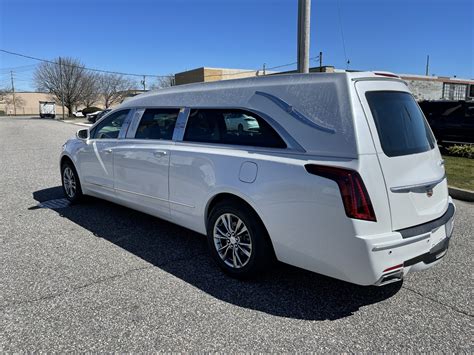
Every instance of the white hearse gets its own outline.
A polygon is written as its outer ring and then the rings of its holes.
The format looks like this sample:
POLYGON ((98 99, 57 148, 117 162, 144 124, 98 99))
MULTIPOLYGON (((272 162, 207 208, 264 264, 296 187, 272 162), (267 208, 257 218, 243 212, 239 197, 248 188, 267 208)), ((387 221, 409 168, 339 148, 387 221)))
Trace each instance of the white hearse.
POLYGON ((425 269, 437 264, 446 253, 452 232, 455 207, 448 193, 443 160, 427 122, 404 81, 391 73, 349 73, 281 75, 178 86, 147 93, 128 100, 90 128, 79 131, 76 138, 65 142, 60 159, 61 173, 65 195, 74 203, 84 195, 96 196, 173 222, 207 236, 211 254, 223 270, 236 277, 245 277, 261 271, 274 259, 309 270, 360 285, 381 285, 400 280, 409 271, 425 269))

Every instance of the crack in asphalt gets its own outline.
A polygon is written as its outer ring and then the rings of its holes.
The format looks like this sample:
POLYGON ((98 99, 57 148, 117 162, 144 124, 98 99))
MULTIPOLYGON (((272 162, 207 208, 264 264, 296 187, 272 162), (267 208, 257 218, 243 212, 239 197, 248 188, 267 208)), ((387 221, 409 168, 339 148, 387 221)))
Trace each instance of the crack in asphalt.
MULTIPOLYGON (((102 283, 121 278, 130 274, 134 272, 141 271, 154 268, 156 267, 160 268, 168 264, 185 260, 190 256, 186 256, 170 260, 159 264, 130 269, 120 274, 113 275, 106 277, 97 279, 93 281, 86 284, 70 288, 62 292, 56 294, 48 295, 33 299, 26 300, 18 302, 14 302, 6 305, 0 308, 2 310, 16 306, 23 305, 56 298, 72 292, 78 290, 102 283)), ((206 254, 205 252, 192 255, 194 256, 198 256, 206 254)))
POLYGON ((415 294, 420 296, 421 298, 426 299, 450 309, 456 312, 467 316, 472 318, 474 315, 471 314, 448 304, 446 304, 432 297, 426 295, 420 292, 410 288, 403 285, 401 287, 415 294))

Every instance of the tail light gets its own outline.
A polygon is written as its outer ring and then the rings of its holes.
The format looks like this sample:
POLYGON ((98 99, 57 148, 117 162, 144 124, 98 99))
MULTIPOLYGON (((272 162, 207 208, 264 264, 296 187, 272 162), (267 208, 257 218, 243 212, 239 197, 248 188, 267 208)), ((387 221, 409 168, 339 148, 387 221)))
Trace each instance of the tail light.
POLYGON ((350 218, 372 221, 376 221, 376 217, 372 205, 371 201, 361 177, 356 171, 342 168, 309 164, 304 166, 308 172, 312 174, 330 179, 334 181, 338 184, 346 214, 350 218))

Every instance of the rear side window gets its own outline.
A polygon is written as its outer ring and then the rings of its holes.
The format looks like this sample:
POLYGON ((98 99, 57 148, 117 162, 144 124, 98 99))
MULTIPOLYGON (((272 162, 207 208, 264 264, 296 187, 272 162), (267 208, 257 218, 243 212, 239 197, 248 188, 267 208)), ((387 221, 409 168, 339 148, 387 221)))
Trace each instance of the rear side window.
POLYGON ((265 120, 258 116, 245 110, 229 109, 195 109, 190 112, 187 124, 184 139, 186 141, 228 144, 278 148, 286 148, 286 144, 277 133, 265 120))
POLYGON ((172 140, 174 129, 179 112, 179 109, 147 109, 143 114, 136 132, 135 138, 140 139, 172 140))
POLYGON ((412 154, 424 152, 434 148, 435 142, 427 123, 420 109, 411 94, 403 92, 389 91, 371 91, 366 93, 366 97, 372 113, 378 133, 383 151, 387 156, 392 157, 412 154))

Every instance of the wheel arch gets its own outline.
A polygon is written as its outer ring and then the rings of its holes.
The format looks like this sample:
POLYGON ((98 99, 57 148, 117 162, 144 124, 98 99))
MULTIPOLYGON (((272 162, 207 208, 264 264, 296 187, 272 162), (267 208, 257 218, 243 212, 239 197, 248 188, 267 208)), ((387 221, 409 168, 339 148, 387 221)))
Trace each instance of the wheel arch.
POLYGON ((209 200, 206 206, 204 215, 205 219, 205 227, 207 231, 209 217, 212 210, 219 202, 226 201, 233 201, 238 203, 252 210, 258 218, 266 232, 265 238, 267 238, 272 250, 273 255, 275 256, 275 252, 272 240, 267 228, 260 214, 253 204, 243 197, 231 192, 219 192, 212 196, 209 200))
POLYGON ((67 155, 63 155, 60 159, 60 168, 62 168, 63 164, 66 162, 71 163, 76 170, 77 171, 76 167, 72 159, 72 158, 67 155))

